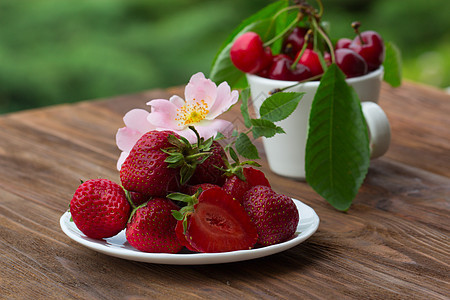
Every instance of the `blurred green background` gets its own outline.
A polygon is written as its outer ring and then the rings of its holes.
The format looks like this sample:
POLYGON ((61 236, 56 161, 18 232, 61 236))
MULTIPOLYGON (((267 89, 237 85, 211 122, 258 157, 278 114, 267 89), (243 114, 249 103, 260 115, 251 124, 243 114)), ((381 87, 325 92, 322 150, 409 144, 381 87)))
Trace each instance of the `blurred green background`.
MULTIPOLYGON (((208 75, 214 55, 229 33, 245 18, 273 1, 261 0, 246 1, 236 0, 221 1, 209 0, 77 0, 0 0, 0 113, 4 113, 49 105, 137 92, 144 90, 186 84, 192 74, 201 71, 208 75)), ((325 7, 324 20, 330 21, 331 37, 354 37, 349 23, 356 20, 363 22, 362 30, 375 29, 387 40, 395 42, 402 51, 404 78, 444 88, 450 86, 450 0, 421 1, 417 0, 323 0, 325 7)))

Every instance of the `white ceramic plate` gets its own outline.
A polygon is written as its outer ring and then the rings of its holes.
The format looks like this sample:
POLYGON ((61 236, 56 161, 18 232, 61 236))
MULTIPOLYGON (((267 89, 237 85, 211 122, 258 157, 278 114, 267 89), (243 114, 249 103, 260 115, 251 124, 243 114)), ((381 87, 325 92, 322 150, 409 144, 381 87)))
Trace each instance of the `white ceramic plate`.
POLYGON ((150 263, 184 265, 195 265, 225 263, 254 259, 274 254, 291 248, 301 243, 314 234, 319 225, 319 218, 313 209, 300 201, 294 199, 300 215, 299 222, 297 229, 298 234, 293 238, 285 242, 279 244, 247 250, 243 250, 220 253, 192 253, 190 252, 174 254, 158 253, 147 253, 136 250, 125 239, 125 229, 117 235, 113 237, 101 240, 97 240, 86 237, 76 226, 75 223, 70 221, 70 212, 64 213, 60 219, 60 225, 64 233, 77 242, 91 249, 108 255, 125 259, 150 263))

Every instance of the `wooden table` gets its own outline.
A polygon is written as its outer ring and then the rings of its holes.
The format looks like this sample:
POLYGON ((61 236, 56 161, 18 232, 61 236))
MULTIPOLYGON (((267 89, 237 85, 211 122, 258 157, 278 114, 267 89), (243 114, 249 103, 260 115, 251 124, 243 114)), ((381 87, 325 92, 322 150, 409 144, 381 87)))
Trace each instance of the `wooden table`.
MULTIPOLYGON (((302 200, 317 211, 321 221, 318 231, 307 241, 287 251, 260 259, 219 265, 183 266, 140 263, 107 256, 88 249, 68 238, 60 229, 59 218, 66 210, 80 179, 103 177, 119 182, 115 165, 119 152, 115 144, 115 131, 123 125, 122 116, 129 110, 136 107, 146 108, 145 102, 155 98, 167 98, 173 94, 183 95, 182 89, 156 90, 128 96, 56 106, 4 115, 0 119, 0 299, 93 299, 198 298, 329 299, 355 298, 398 299, 406 298, 427 299, 450 299, 449 275, 450 251, 449 241, 450 181, 450 96, 439 90, 405 81, 402 87, 395 90, 383 84, 380 105, 385 109, 392 126, 392 145, 384 157, 372 161, 368 175, 351 209, 346 214, 333 209, 305 183, 280 177, 270 172, 265 161, 261 161, 263 168, 276 191, 302 200)), ((234 109, 226 115, 229 120, 237 119, 238 109, 234 109)))

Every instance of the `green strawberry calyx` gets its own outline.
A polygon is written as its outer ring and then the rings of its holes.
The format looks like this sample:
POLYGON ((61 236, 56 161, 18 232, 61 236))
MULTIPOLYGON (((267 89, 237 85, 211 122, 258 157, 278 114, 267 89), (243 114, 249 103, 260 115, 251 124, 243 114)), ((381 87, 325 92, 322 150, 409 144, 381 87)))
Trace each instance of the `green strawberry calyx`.
POLYGON ((182 185, 189 181, 195 171, 197 165, 201 164, 212 154, 211 147, 214 140, 213 137, 206 140, 200 136, 193 126, 188 127, 197 135, 197 143, 192 144, 185 138, 181 136, 176 138, 175 135, 168 135, 168 142, 174 146, 172 147, 160 150, 169 155, 165 160, 170 168, 180 168, 180 184, 182 185))
POLYGON ((188 216, 192 214, 194 211, 194 207, 198 202, 198 198, 202 191, 202 190, 203 189, 199 188, 194 195, 190 196, 185 194, 176 192, 177 193, 172 193, 166 196, 169 198, 169 199, 186 203, 186 206, 183 207, 179 210, 172 210, 172 214, 178 221, 182 221, 183 227, 183 231, 185 234, 187 227, 187 220, 188 216))

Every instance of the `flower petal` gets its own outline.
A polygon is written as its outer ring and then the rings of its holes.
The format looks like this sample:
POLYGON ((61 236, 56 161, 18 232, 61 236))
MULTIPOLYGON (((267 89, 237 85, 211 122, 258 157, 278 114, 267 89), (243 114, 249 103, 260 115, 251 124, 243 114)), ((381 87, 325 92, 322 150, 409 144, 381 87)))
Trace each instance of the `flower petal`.
POLYGON ((185 89, 185 98, 187 103, 191 103, 203 100, 208 104, 208 108, 211 108, 214 104, 216 97, 217 91, 217 87, 215 83, 209 79, 206 79, 203 73, 200 72, 193 75, 190 80, 185 89))
POLYGON ((177 106, 173 102, 163 99, 158 99, 147 102, 147 104, 151 106, 151 113, 147 116, 147 120, 151 123, 160 128, 163 128, 171 130, 177 130, 182 129, 178 125, 176 120, 177 114, 177 106))
POLYGON ((128 127, 119 128, 116 134, 116 143, 119 149, 123 151, 130 152, 133 147, 135 144, 145 132, 141 132, 130 128, 128 127))
POLYGON ((117 166, 116 164, 117 170, 121 171, 120 170, 122 165, 125 161, 129 154, 129 152, 122 152, 120 155, 120 156, 117 162, 117 166))
POLYGON ((126 126, 127 127, 140 132, 145 133, 151 130, 155 129, 155 126, 148 122, 147 117, 149 114, 149 112, 143 109, 133 109, 128 112, 125 115, 123 119, 126 126))
POLYGON ((218 132, 222 133, 225 137, 230 137, 234 128, 233 124, 231 122, 224 120, 220 119, 217 119, 213 120, 202 120, 204 121, 198 123, 194 126, 197 131, 202 138, 206 139, 216 136, 218 132))
POLYGON ((215 118, 229 109, 233 105, 238 101, 239 95, 238 91, 235 90, 231 91, 230 87, 227 82, 222 82, 217 89, 217 96, 213 106, 210 109, 206 119, 211 120, 215 118))

